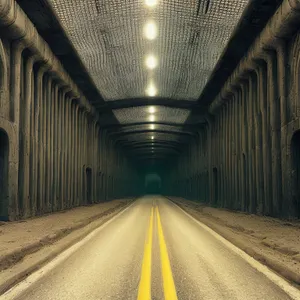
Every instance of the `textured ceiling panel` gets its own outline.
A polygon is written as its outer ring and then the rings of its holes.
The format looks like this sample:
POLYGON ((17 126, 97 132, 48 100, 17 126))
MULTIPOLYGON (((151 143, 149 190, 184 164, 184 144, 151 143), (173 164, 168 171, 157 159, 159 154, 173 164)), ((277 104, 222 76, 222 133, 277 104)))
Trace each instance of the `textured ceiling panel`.
POLYGON ((141 97, 148 96, 145 92, 151 81, 155 87, 158 96, 176 99, 197 100, 206 83, 230 36, 249 0, 157 0, 157 6, 153 8, 146 7, 144 0, 48 0, 53 6, 72 43, 77 51, 103 97, 107 100, 141 97), (157 38, 148 41, 144 36, 144 27, 151 20, 157 27, 157 38), (148 70, 145 66, 145 59, 150 53, 157 58, 157 67, 153 70, 148 70))
POLYGON ((146 124, 144 125, 131 125, 123 127, 118 127, 115 131, 123 133, 126 133, 136 131, 145 131, 152 130, 165 131, 169 131, 181 133, 181 132, 186 133, 184 132, 190 133, 190 131, 184 130, 185 129, 181 126, 177 126, 158 124, 146 124))
POLYGON ((155 123, 156 122, 168 123, 179 124, 183 124, 187 119, 189 115, 190 111, 186 109, 182 109, 172 108, 160 106, 145 106, 143 107, 136 107, 128 108, 113 110, 113 112, 117 119, 121 124, 127 124, 143 122, 155 123))
POLYGON ((145 140, 153 141, 157 140, 170 141, 183 141, 183 142, 188 140, 188 138, 180 136, 176 134, 168 133, 154 133, 148 132, 150 133, 134 133, 132 134, 122 138, 123 139, 129 141, 147 141, 145 140))

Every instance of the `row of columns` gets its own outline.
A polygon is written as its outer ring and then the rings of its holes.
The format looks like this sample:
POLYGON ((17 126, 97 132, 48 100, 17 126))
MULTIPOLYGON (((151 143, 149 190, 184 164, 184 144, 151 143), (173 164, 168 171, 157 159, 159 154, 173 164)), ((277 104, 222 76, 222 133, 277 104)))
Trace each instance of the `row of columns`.
MULTIPOLYGON (((0 219, 10 219, 27 218, 33 216, 70 208, 76 206, 95 203, 116 198, 134 195, 134 182, 136 175, 135 171, 123 155, 122 150, 115 146, 105 131, 101 129, 97 119, 81 104, 80 97, 75 95, 72 90, 62 82, 58 76, 51 73, 51 65, 46 64, 33 54, 20 42, 5 43, 6 51, 11 54, 2 53, 1 59, 11 58, 1 72, 1 77, 10 75, 10 88, 6 99, 1 99, 9 109, 5 115, 1 115, 0 128, 7 135, 9 143, 9 150, 17 155, 14 164, 8 164, 8 172, 3 173, 8 179, 7 196, 0 197, 0 219)), ((8 155, 5 159, 9 162, 12 155, 8 155)))
POLYGON ((300 130, 300 124, 298 111, 300 95, 300 57, 299 53, 300 43, 296 38, 288 47, 284 42, 275 45, 273 49, 268 51, 263 51, 256 61, 231 88, 231 92, 222 97, 223 104, 208 117, 207 127, 200 130, 199 136, 188 147, 185 153, 171 170, 171 175, 167 181, 166 193, 173 191, 174 195, 209 203, 216 206, 279 217, 300 217, 300 189, 295 182, 299 182, 294 177, 300 177, 300 170, 296 170, 294 160, 300 158, 300 149, 291 149, 293 135, 300 130), (297 158, 292 158, 292 153, 299 153, 297 158), (205 192, 206 185, 210 186, 209 191, 205 192))

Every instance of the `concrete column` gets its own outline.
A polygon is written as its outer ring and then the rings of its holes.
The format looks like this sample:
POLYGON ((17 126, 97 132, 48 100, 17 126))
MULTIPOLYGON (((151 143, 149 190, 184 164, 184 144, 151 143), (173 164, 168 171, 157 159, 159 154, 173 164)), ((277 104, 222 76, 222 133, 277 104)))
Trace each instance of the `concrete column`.
POLYGON ((49 75, 47 79, 46 90, 46 100, 45 98, 46 106, 45 116, 46 122, 46 133, 45 146, 46 162, 45 166, 46 182, 46 188, 45 201, 44 212, 51 212, 52 207, 51 202, 51 160, 50 162, 51 156, 51 151, 50 147, 51 139, 51 111, 52 84, 52 80, 50 76, 49 75))
POLYGON ((59 151, 58 147, 59 137, 59 114, 58 110, 59 106, 59 86, 57 83, 55 86, 53 98, 53 124, 54 128, 53 135, 53 184, 52 211, 57 211, 58 209, 58 188, 59 184, 58 180, 59 176, 59 151))
POLYGON ((233 199, 232 208, 235 209, 237 208, 238 188, 237 171, 238 162, 237 161, 237 136, 238 120, 237 116, 238 96, 238 90, 236 90, 234 95, 233 106, 233 114, 234 118, 233 123, 234 127, 233 128, 233 137, 234 141, 233 146, 233 166, 232 164, 233 172, 233 181, 234 195, 233 199))
POLYGON ((254 81, 253 76, 252 74, 249 74, 249 88, 248 111, 248 120, 249 124, 248 129, 248 168, 249 176, 248 174, 249 186, 249 200, 247 210, 248 212, 255 213, 256 209, 256 196, 254 176, 255 172, 255 163, 253 155, 254 143, 253 135, 254 133, 254 126, 253 105, 256 99, 255 98, 255 85, 254 81))
POLYGON ((257 207, 256 212, 262 215, 263 211, 264 185, 263 178, 263 166, 262 143, 262 126, 261 117, 260 102, 262 98, 261 93, 262 89, 261 85, 262 83, 260 78, 262 75, 259 68, 255 68, 256 84, 256 96, 254 104, 254 117, 255 123, 254 121, 255 126, 254 130, 255 134, 255 173, 256 193, 256 197, 257 201, 256 206, 257 207))
POLYGON ((237 143, 238 147, 237 154, 237 165, 238 171, 237 169, 238 180, 237 178, 238 184, 238 194, 237 209, 241 211, 241 200, 243 197, 243 186, 242 173, 243 175, 242 168, 242 128, 243 124, 242 103, 242 91, 241 86, 239 86, 238 91, 239 91, 238 96, 238 119, 237 130, 238 138, 237 143))
POLYGON ((277 61, 276 56, 270 53, 268 61, 268 92, 269 96, 268 98, 270 106, 270 132, 271 138, 272 160, 272 200, 273 200, 271 213, 275 216, 279 216, 281 214, 282 202, 281 204, 282 196, 281 161, 281 132, 280 128, 281 122, 281 118, 280 109, 281 105, 280 100, 278 97, 278 83, 279 85, 277 74, 277 61))
POLYGON ((65 127, 66 125, 65 134, 66 142, 65 155, 66 153, 65 160, 65 168, 66 172, 65 173, 66 177, 65 184, 65 196, 66 208, 70 208, 71 207, 70 190, 70 128, 71 114, 70 109, 71 101, 69 97, 66 97, 66 112, 65 116, 66 118, 66 122, 65 127))
POLYGON ((80 144, 79 135, 79 106, 77 103, 75 111, 75 148, 74 166, 75 170, 75 192, 76 206, 80 205, 79 188, 79 150, 79 142, 80 144))
POLYGON ((75 100, 73 100, 71 108, 72 108, 72 119, 71 128, 72 132, 71 149, 71 186, 71 191, 72 207, 76 206, 75 187, 76 186, 75 181, 75 146, 76 148, 75 141, 75 131, 76 133, 75 126, 75 116, 76 104, 75 100))
POLYGON ((287 70, 288 66, 287 53, 287 46, 283 40, 282 43, 277 46, 277 72, 278 80, 277 78, 278 86, 279 100, 280 104, 281 138, 281 142, 280 146, 281 152, 281 164, 282 196, 282 215, 286 217, 290 215, 289 212, 289 204, 287 204, 291 201, 287 198, 288 182, 289 175, 287 169, 287 157, 288 151, 287 147, 288 143, 287 138, 288 134, 287 133, 288 115, 287 106, 287 97, 288 93, 287 88, 287 70))
POLYGON ((268 137, 267 102, 267 75, 266 68, 263 64, 260 68, 260 89, 261 87, 260 95, 261 99, 260 104, 262 116, 262 131, 263 153, 263 161, 264 183, 264 214, 270 214, 270 203, 271 199, 270 188, 270 174, 271 170, 269 162, 269 148, 268 137))
POLYGON ((58 91, 57 112, 58 117, 57 128, 57 157, 57 174, 58 172, 57 179, 57 202, 56 200, 57 205, 57 209, 60 210, 62 209, 62 157, 62 137, 63 139, 62 132, 62 121, 63 117, 62 110, 63 101, 62 100, 63 96, 63 92, 61 88, 61 86, 58 91))
POLYGON ((229 107, 227 102, 226 101, 225 108, 225 131, 226 129, 225 140, 226 153, 225 164, 225 169, 226 187, 226 198, 224 199, 222 199, 222 206, 220 207, 227 207, 228 202, 231 196, 230 183, 230 179, 229 175, 230 169, 230 128, 229 111, 229 107))
POLYGON ((230 112, 229 118, 230 124, 230 128, 229 135, 230 133, 229 145, 230 149, 229 162, 229 175, 230 193, 230 197, 228 200, 227 206, 230 208, 233 208, 234 198, 234 193, 235 189, 234 182, 234 170, 233 172, 234 166, 234 161, 233 163, 234 155, 234 129, 235 125, 234 120, 234 104, 235 98, 233 93, 231 97, 230 97, 228 105, 229 105, 229 114, 230 112))
POLYGON ((29 172, 30 172, 29 188, 30 202, 30 212, 33 217, 36 213, 36 171, 35 162, 37 154, 36 147, 36 138, 35 131, 36 123, 35 125, 36 117, 35 119, 37 106, 36 91, 36 78, 37 72, 32 72, 31 89, 31 97, 32 101, 30 113, 30 120, 31 118, 30 127, 30 137, 29 135, 30 147, 29 162, 30 168, 29 172))
POLYGON ((25 79, 25 89, 24 106, 24 110, 20 111, 21 116, 20 139, 20 153, 19 151, 20 159, 20 167, 19 171, 20 175, 19 187, 20 191, 20 202, 22 206, 22 214, 25 219, 31 215, 30 208, 29 182, 30 174, 30 144, 30 126, 31 118, 32 91, 32 78, 33 66, 35 59, 33 56, 28 58, 26 62, 24 75, 25 79))
POLYGON ((62 131, 61 139, 61 154, 62 152, 61 159, 61 181, 60 179, 61 185, 61 196, 60 194, 61 200, 61 209, 65 209, 67 207, 66 204, 66 163, 65 165, 66 157, 66 91, 63 91, 61 99, 61 121, 62 119, 61 126, 61 133, 62 131))
POLYGON ((78 175, 78 191, 79 205, 82 205, 82 164, 82 160, 81 162, 82 156, 82 141, 81 137, 82 127, 82 111, 80 107, 78 110, 78 149, 77 147, 78 157, 77 169, 78 175))
POLYGON ((241 208, 244 212, 245 211, 247 200, 246 202, 246 197, 250 196, 249 195, 248 190, 247 169, 247 155, 246 151, 247 147, 247 127, 248 125, 247 118, 246 101, 247 89, 245 81, 241 86, 242 92, 242 112, 241 112, 243 116, 242 137, 242 157, 241 155, 242 163, 242 169, 241 167, 242 174, 241 178, 242 182, 242 193, 243 195, 241 203, 241 208))
POLYGON ((213 183, 213 177, 212 170, 213 166, 212 161, 212 119, 209 117, 207 117, 207 128, 208 134, 208 152, 207 150, 208 156, 208 169, 209 193, 208 197, 210 205, 211 204, 213 204, 213 195, 212 191, 213 183))
POLYGON ((55 138, 54 131, 55 130, 54 123, 54 116, 55 110, 54 112, 55 94, 55 84, 52 79, 52 82, 50 88, 51 92, 49 101, 50 107, 50 109, 48 113, 50 114, 50 126, 49 130, 50 134, 49 141, 49 148, 50 160, 49 158, 50 164, 49 168, 50 180, 50 185, 49 192, 50 190, 49 196, 50 194, 49 211, 53 212, 55 207, 54 196, 54 150, 55 152, 54 145, 54 136, 55 138))

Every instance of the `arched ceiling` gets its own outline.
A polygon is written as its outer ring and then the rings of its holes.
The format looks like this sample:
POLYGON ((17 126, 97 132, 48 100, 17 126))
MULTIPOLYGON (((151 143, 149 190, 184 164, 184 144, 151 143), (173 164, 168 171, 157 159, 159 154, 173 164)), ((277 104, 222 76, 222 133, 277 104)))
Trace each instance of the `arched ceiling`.
POLYGON ((282 0, 83 0, 17 0, 70 74, 99 114, 99 123, 132 159, 145 162, 162 161, 176 157, 205 122, 206 107, 212 100, 256 36, 282 0))

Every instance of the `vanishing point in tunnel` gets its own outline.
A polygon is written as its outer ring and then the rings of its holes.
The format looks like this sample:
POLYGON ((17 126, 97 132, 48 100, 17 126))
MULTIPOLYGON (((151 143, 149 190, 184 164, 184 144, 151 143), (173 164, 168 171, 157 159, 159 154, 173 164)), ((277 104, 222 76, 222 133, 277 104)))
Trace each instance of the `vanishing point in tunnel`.
MULTIPOLYGON (((122 298, 110 277, 98 283, 103 287, 100 299, 109 299, 111 286, 115 299, 135 299, 139 285, 148 273, 140 273, 142 263, 147 265, 153 249, 160 249, 162 258, 153 257, 153 299, 175 299, 176 293, 168 298, 160 284, 165 274, 170 279, 167 290, 177 289, 178 299, 259 299, 252 289, 260 282, 265 288, 258 291, 263 299, 290 299, 292 293, 282 294, 266 278, 255 277, 241 255, 235 266, 236 270, 243 268, 249 279, 246 298, 239 298, 237 286, 247 285, 243 272, 239 271, 225 284, 227 290, 216 288, 221 269, 211 267, 215 258, 229 270, 235 260, 234 254, 207 233, 197 231, 194 224, 176 205, 188 210, 186 205, 199 205, 198 213, 211 208, 210 214, 224 212, 265 220, 269 218, 296 228, 300 217, 300 0, 0 0, 0 223, 4 229, 24 222, 24 226, 62 212, 66 214, 94 207, 107 207, 110 214, 114 208, 109 207, 118 199, 138 199, 131 203, 103 229, 103 237, 89 249, 103 249, 103 255, 115 253, 116 267, 122 269, 126 278, 132 272, 133 280, 124 282, 122 298), (141 241, 131 253, 136 258, 123 268, 119 254, 112 247, 133 249, 137 240, 141 241), (201 273, 194 265, 199 258, 186 259, 190 248, 201 254, 201 273), (206 241, 211 247, 211 254, 194 243, 192 239, 206 241), (181 275, 190 279, 190 294, 184 290, 181 275), (108 232, 120 239, 112 241, 109 248, 104 242, 110 243, 108 232), (199 292, 195 278, 199 279, 206 288, 199 292), (161 275, 156 266, 165 263, 165 269, 161 275), (125 228, 133 233, 128 237, 125 228), (122 233, 117 233, 117 223, 122 233), (141 228, 135 228, 135 221, 141 228), (176 229, 178 236, 171 232, 176 229)), ((59 277, 52 273, 38 295, 34 289, 15 299, 69 299, 59 277), (51 298, 51 284, 58 292, 51 298)), ((92 278, 102 275, 91 269, 86 281, 94 282, 85 296, 78 290, 78 299, 96 299, 97 285, 92 278)), ((264 240, 264 245, 293 257, 296 265, 300 262, 298 248, 283 250, 273 241, 275 246, 264 240)), ((81 271, 81 260, 92 251, 84 248, 75 265, 81 271)), ((13 262, 0 257, 0 295, 2 262, 6 270, 13 262)), ((62 273, 74 273, 70 263, 59 267, 62 273)), ((300 283, 300 267, 291 277, 295 283, 300 283)), ((71 277, 67 285, 81 287, 75 279, 71 277)), ((243 232, 255 236, 253 229, 246 228, 243 232)), ((10 255, 20 262, 25 257, 10 255)), ((99 258, 104 265, 110 269, 103 257, 99 258)), ((3 291, 14 284, 12 279, 3 291)), ((123 277, 115 274, 120 283, 123 277)), ((98 263, 90 258, 90 265, 98 263)), ((260 233, 261 241, 267 237, 260 233)), ((268 260, 258 259, 268 265, 268 260)))

